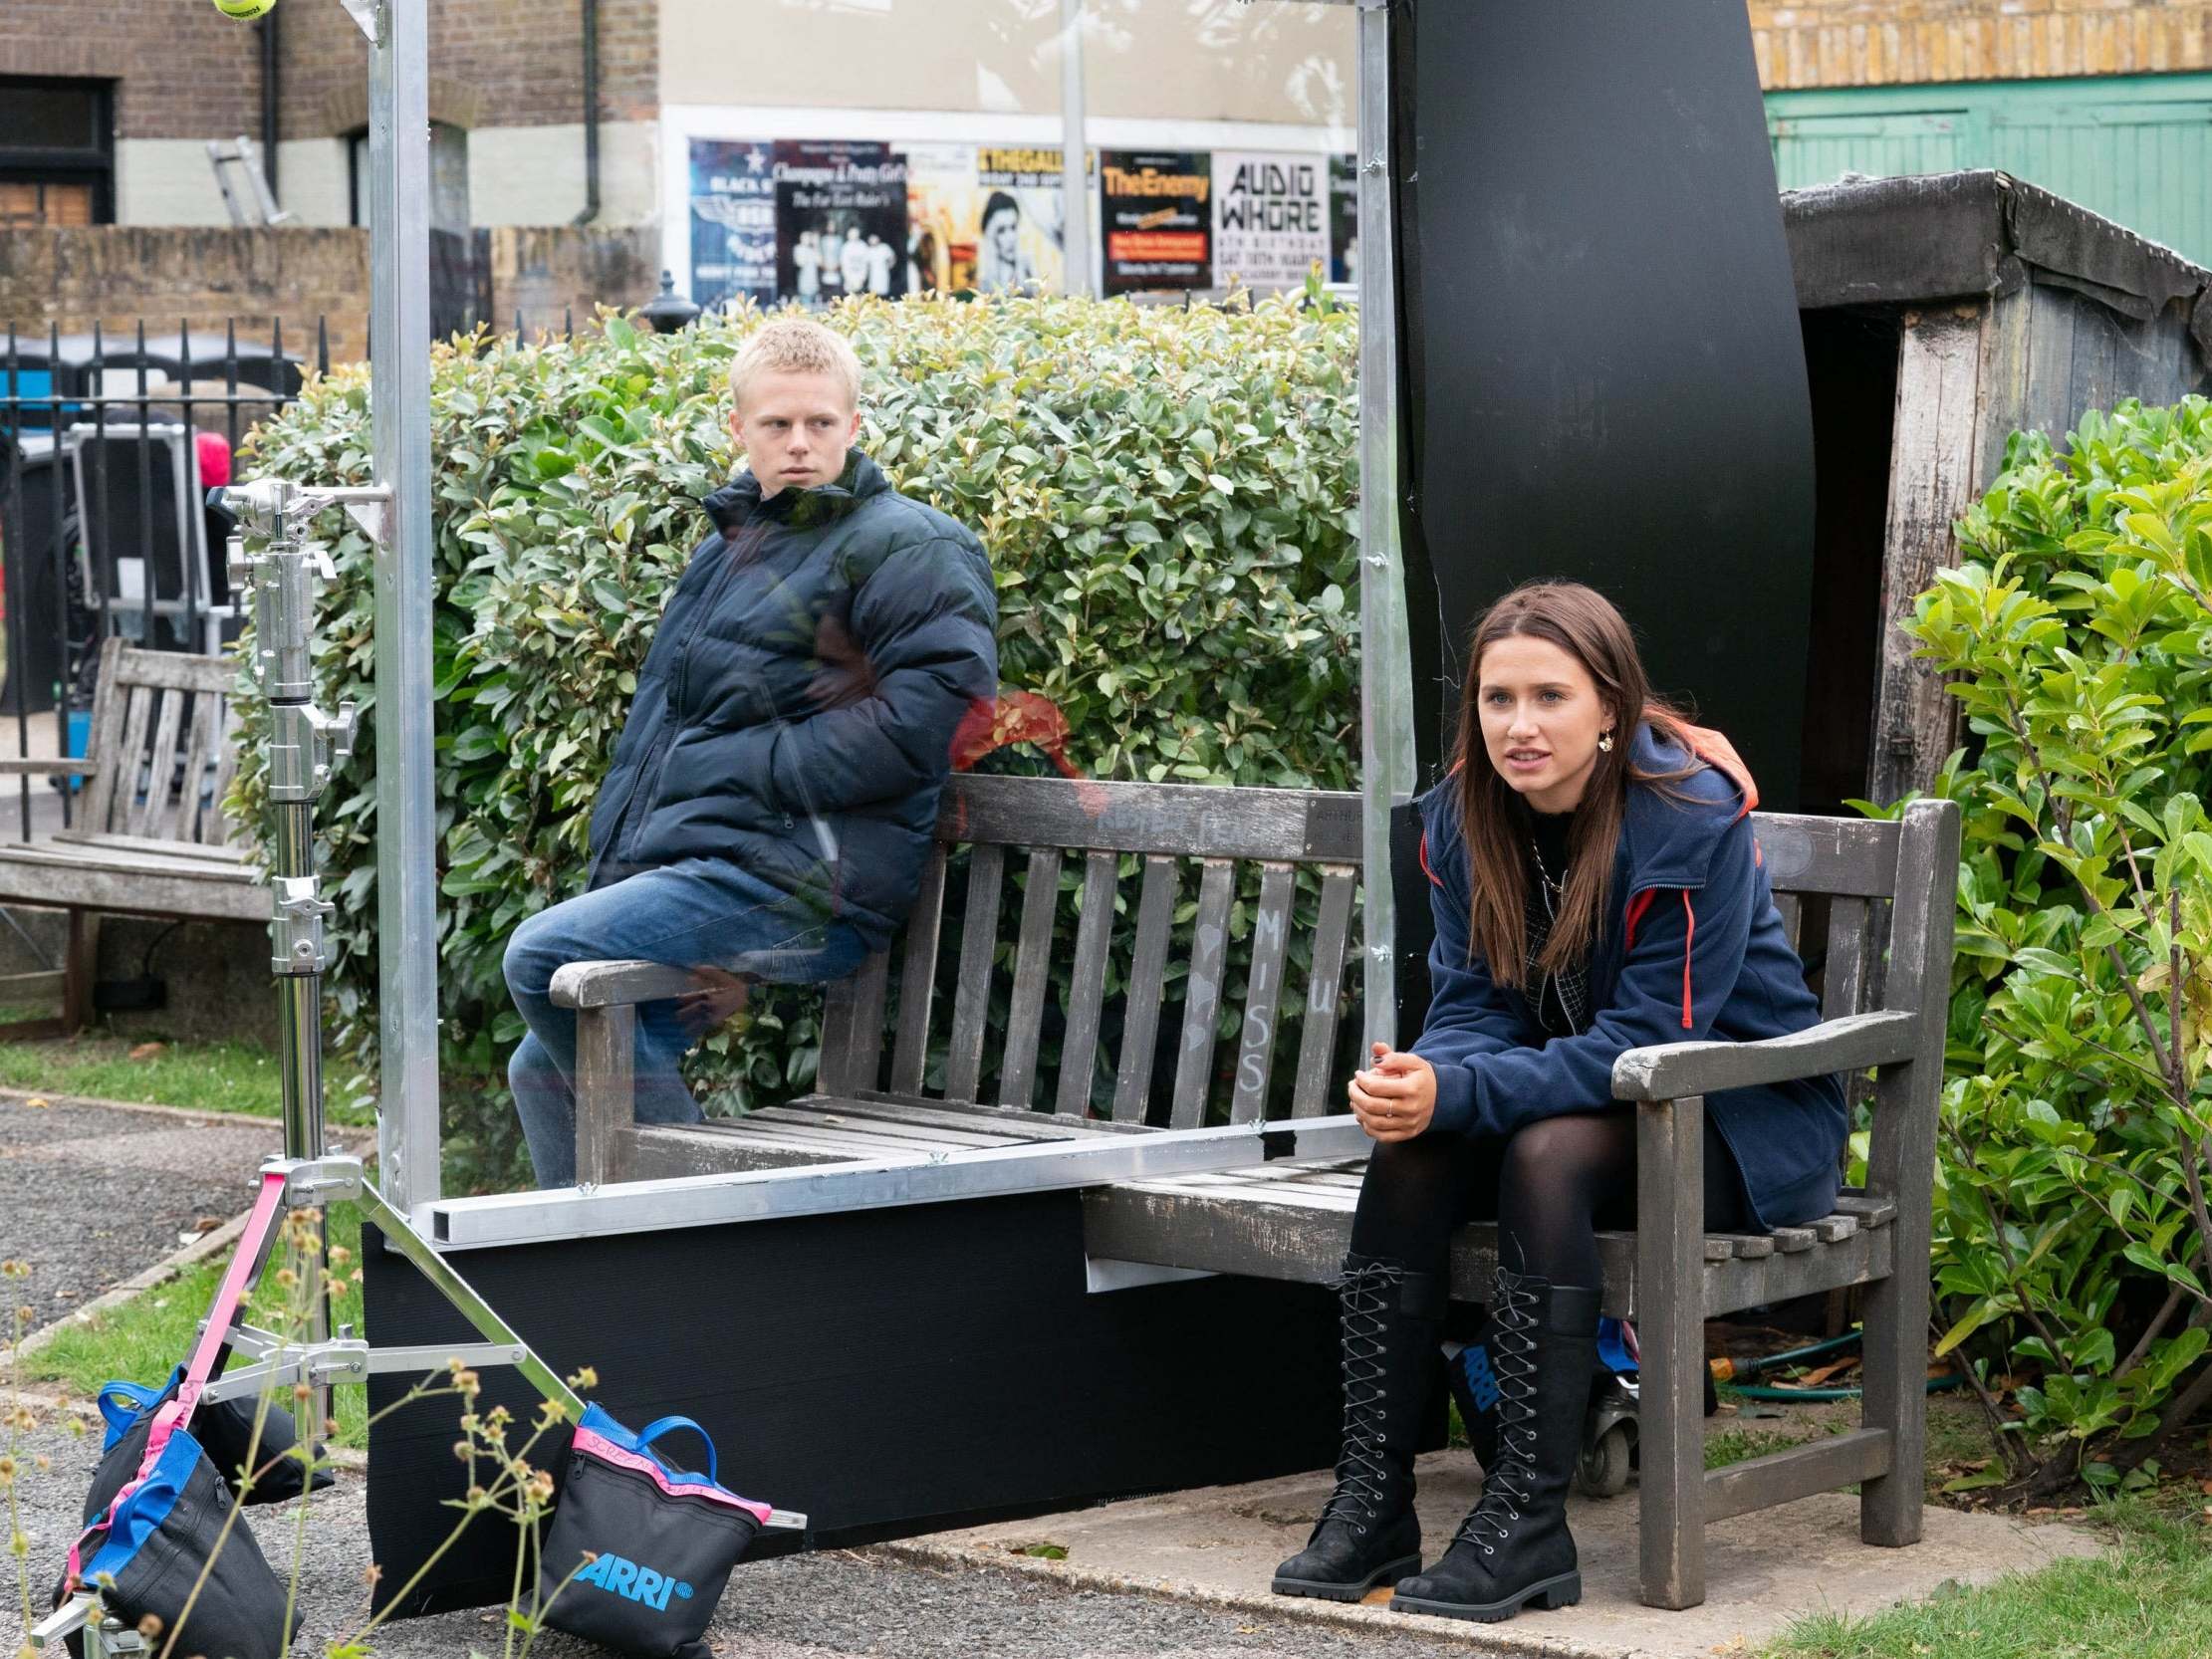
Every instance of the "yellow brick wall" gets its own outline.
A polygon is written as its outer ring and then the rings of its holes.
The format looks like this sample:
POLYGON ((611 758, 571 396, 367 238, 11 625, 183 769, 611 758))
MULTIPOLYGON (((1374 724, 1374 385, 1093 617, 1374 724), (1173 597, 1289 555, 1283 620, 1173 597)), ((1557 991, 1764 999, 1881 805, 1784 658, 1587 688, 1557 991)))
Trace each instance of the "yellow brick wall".
POLYGON ((1749 8, 1762 86, 1771 90, 2165 73, 2212 69, 2212 5, 2199 0, 1807 0, 1787 5, 1750 0, 1749 8))

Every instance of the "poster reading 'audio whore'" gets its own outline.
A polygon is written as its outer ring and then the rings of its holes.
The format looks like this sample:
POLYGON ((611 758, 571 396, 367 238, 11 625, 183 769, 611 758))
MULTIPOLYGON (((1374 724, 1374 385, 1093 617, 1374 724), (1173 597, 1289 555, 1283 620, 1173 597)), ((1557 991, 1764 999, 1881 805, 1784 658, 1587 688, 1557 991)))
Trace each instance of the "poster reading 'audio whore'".
POLYGON ((1193 151, 1147 152, 1108 150, 1102 152, 1102 217, 1104 232, 1104 292, 1110 295, 1156 289, 1179 290, 1210 287, 1213 279, 1211 244, 1211 155, 1193 151))
POLYGON ((1212 266, 1221 285, 1238 284, 1258 291, 1302 286, 1318 261, 1326 268, 1330 256, 1328 164, 1325 156, 1310 153, 1218 151, 1211 156, 1214 199, 1212 266))

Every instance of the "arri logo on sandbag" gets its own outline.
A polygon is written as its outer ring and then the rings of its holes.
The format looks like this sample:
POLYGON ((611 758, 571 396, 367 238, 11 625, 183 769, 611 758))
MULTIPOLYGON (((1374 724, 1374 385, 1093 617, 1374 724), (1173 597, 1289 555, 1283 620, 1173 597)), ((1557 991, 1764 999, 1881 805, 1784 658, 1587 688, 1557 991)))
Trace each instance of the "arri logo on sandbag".
POLYGON ((689 1583, 673 1579, 618 1555, 603 1553, 585 1566, 575 1577, 574 1583, 591 1584, 657 1610, 665 1610, 672 1592, 678 1598, 689 1599, 694 1591, 689 1583))

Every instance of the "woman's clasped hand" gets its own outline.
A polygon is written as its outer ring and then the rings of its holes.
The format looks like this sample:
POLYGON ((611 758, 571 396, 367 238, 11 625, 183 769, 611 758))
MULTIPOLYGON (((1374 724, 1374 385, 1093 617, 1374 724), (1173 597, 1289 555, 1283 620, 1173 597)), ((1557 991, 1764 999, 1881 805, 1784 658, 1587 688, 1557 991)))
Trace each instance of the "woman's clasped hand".
POLYGON ((1437 1094, 1436 1074, 1429 1062, 1416 1054, 1392 1050, 1386 1045, 1377 1042, 1371 1046, 1372 1066, 1353 1074, 1348 1089, 1352 1112, 1371 1139, 1382 1142, 1406 1141, 1426 1131, 1433 1116, 1437 1094))

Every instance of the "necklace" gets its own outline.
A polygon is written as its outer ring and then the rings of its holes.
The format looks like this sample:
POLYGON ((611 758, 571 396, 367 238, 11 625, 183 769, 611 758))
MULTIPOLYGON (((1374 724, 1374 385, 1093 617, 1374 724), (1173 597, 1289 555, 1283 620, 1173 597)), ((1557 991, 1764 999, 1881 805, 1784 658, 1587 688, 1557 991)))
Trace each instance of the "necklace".
MULTIPOLYGON (((1531 850, 1535 860, 1535 867, 1543 887, 1552 896, 1564 897, 1564 878, 1555 881, 1546 866, 1541 846, 1532 834, 1530 841, 1531 850)), ((1547 911, 1551 909, 1549 896, 1546 902, 1547 911)))

